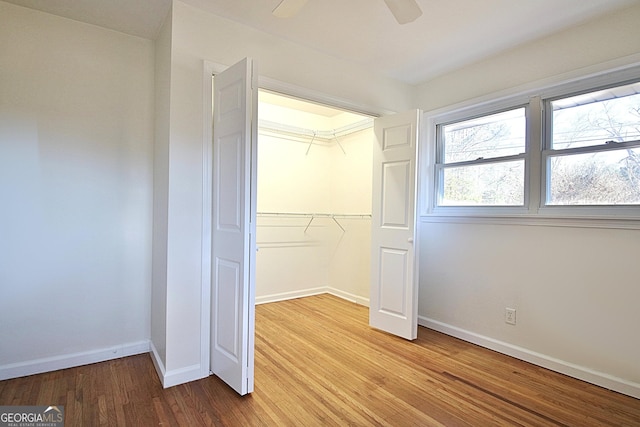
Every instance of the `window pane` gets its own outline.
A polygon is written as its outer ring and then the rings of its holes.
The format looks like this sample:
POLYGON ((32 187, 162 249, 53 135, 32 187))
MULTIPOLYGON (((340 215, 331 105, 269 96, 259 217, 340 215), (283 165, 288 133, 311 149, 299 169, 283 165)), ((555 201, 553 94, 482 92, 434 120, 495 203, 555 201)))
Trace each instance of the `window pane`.
POLYGON ((595 205, 640 204, 640 148, 633 148, 601 152, 551 157, 549 163, 550 194, 547 196, 549 205, 595 205))
POLYGON ((590 146, 619 142, 631 141, 640 139, 640 82, 637 83, 584 94, 551 102, 553 112, 552 139, 551 149, 559 149, 590 146))
POLYGON ((443 179, 444 189, 440 203, 441 206, 522 206, 524 202, 524 160, 513 161, 478 165, 446 168, 443 171, 443 179))
POLYGON ((442 126, 442 132, 444 151, 444 163, 450 163, 474 160, 481 158, 493 158, 520 154, 525 152, 526 121, 524 107, 518 109, 442 126))

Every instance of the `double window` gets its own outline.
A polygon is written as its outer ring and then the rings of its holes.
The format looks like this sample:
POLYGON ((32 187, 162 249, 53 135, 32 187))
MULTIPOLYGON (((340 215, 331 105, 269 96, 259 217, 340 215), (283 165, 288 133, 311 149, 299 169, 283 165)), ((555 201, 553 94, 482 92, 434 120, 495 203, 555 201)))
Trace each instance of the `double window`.
POLYGON ((432 119, 436 138, 435 167, 435 183, 431 205, 432 213, 482 214, 536 214, 549 211, 572 215, 579 211, 591 215, 617 215, 617 211, 626 209, 626 216, 640 217, 640 80, 576 90, 572 87, 556 87, 551 94, 487 105, 440 115, 432 119))

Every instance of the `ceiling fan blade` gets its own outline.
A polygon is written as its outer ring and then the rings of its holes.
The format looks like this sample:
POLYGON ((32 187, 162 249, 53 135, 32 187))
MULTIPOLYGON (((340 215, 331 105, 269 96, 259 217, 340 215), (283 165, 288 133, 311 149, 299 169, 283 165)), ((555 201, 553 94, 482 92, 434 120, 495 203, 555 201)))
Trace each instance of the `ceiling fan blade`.
POLYGON ((422 12, 415 0, 384 0, 390 10, 399 24, 403 24, 415 21, 419 17, 422 15, 422 12))
POLYGON ((292 17, 297 14, 300 10, 307 2, 307 0, 282 0, 276 7, 272 12, 274 16, 281 18, 288 18, 292 17))

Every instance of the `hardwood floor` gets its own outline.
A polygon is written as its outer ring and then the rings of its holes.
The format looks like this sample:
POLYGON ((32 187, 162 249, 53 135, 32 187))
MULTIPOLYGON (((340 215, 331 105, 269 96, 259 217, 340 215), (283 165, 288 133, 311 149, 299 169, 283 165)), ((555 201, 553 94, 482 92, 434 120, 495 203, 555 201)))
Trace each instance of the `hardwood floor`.
POLYGON ((209 425, 232 426, 373 426, 499 426, 640 426, 640 400, 603 389, 420 327, 418 340, 409 342, 369 328, 367 309, 329 295, 312 297, 256 306, 255 393, 241 398, 214 377, 163 390, 148 355, 141 355, 75 368, 0 382, 0 405, 65 405, 66 426, 199 426, 209 425))

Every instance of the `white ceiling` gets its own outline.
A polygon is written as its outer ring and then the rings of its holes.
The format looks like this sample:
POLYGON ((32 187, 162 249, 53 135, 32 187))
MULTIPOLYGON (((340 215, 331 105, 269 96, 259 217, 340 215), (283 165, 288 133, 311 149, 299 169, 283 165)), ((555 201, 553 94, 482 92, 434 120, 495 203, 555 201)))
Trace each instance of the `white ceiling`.
MULTIPOLYGON (((284 38, 338 58, 352 60, 367 68, 376 69, 387 76, 413 85, 523 43, 584 22, 599 15, 617 10, 638 2, 638 0, 416 0, 423 11, 422 16, 412 23, 399 25, 382 0, 310 0, 296 17, 288 19, 276 18, 270 13, 281 0, 182 0, 187 4, 284 38)), ((172 0, 4 0, 9 2, 151 39, 155 38, 172 0)))
POLYGON ((3 1, 50 13, 83 22, 111 29, 128 34, 149 39, 155 39, 168 12, 172 0, 3 0, 3 1))

